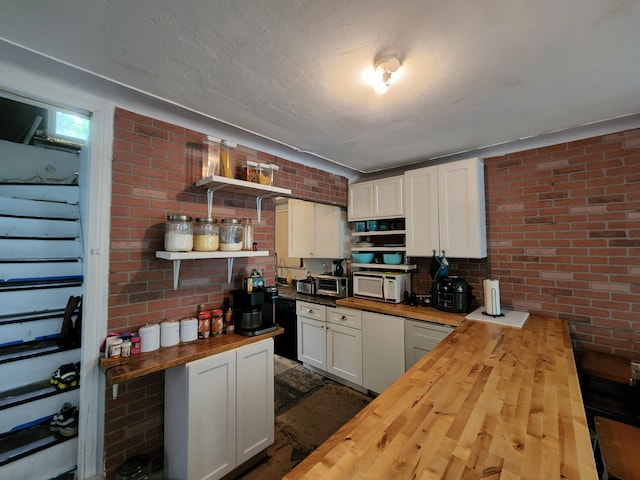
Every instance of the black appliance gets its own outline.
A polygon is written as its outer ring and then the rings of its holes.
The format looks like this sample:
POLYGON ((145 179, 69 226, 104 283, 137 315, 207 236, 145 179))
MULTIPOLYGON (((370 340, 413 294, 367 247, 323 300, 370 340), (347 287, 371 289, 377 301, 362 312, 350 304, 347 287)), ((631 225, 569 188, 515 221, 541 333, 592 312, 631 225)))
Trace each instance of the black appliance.
POLYGON ((462 278, 458 276, 447 276, 434 282, 432 288, 431 305, 437 309, 448 312, 455 313, 466 313, 471 311, 473 302, 472 287, 462 278))
POLYGON ((284 333, 274 337, 274 348, 276 354, 298 362, 297 353, 297 329, 296 306, 295 300, 282 297, 277 297, 275 305, 276 319, 276 323, 284 329, 284 333))
POLYGON ((230 307, 232 308, 235 333, 245 336, 255 336, 277 330, 278 326, 275 322, 275 303, 278 296, 278 289, 274 286, 260 288, 253 288, 250 293, 244 289, 235 290, 231 291, 230 307))

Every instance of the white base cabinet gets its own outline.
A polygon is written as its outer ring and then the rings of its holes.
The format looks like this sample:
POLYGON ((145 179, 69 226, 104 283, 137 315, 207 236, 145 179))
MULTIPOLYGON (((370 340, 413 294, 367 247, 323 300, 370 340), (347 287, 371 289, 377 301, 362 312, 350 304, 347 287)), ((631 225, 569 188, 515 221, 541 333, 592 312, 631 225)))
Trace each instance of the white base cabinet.
POLYGON ((362 349, 361 312, 357 310, 331 307, 306 302, 296 301, 298 337, 298 360, 307 365, 358 386, 362 386, 362 349))
POLYGON ((404 348, 405 352, 405 369, 407 370, 420 360, 425 354, 429 352, 455 328, 447 325, 429 323, 424 321, 405 319, 404 326, 405 344, 404 348))
POLYGON ((364 311, 362 315, 363 377, 363 386, 374 393, 380 393, 401 376, 405 372, 404 347, 404 318, 364 311))
POLYGON ((362 336, 361 323, 361 311, 342 308, 327 308, 327 372, 359 386, 363 384, 362 336))
POLYGON ((219 479, 273 443, 274 436, 273 369, 273 339, 270 338, 253 344, 165 370, 165 413, 164 417, 165 471, 169 478, 179 480, 219 479))

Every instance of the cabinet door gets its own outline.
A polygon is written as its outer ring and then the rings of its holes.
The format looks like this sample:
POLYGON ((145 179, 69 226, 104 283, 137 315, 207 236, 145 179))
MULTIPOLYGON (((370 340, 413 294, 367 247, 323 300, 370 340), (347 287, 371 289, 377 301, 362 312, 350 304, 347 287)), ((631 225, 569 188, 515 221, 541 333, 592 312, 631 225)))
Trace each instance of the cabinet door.
POLYGON ((404 179, 403 175, 377 180, 374 183, 374 218, 394 218, 405 216, 404 203, 404 193, 403 189, 404 179))
POLYGON ((358 329, 332 323, 327 323, 327 351, 326 370, 330 373, 358 385, 362 385, 362 332, 358 329))
POLYGON ((405 369, 407 370, 421 359, 425 354, 429 352, 455 328, 451 326, 435 324, 423 321, 415 320, 405 319, 404 325, 405 333, 405 369))
POLYGON ((483 258, 487 256, 484 185, 484 167, 480 159, 474 158, 466 160, 454 162, 438 166, 438 194, 439 216, 440 249, 446 252, 446 256, 464 258, 483 258))
POLYGON ((363 380, 363 387, 379 394, 404 373, 405 369, 404 344, 404 318, 370 312, 362 312, 363 380))
POLYGON ((297 320, 298 350, 298 360, 322 370, 326 370, 326 322, 298 315, 297 320))
POLYGON ((288 238, 289 242, 288 249, 288 256, 292 257, 309 258, 313 256, 315 240, 315 203, 298 200, 289 200, 288 225, 288 238))
POLYGON ((349 196, 348 219, 350 221, 371 219, 374 211, 374 186, 372 181, 349 185, 349 196))
POLYGON ((229 351, 166 370, 165 375, 165 412, 164 419, 165 467, 168 471, 169 478, 192 479, 207 479, 211 480, 221 478, 236 467, 236 351, 229 351))
POLYGON ((237 465, 241 465, 266 448, 274 442, 274 352, 273 339, 266 340, 237 349, 237 465))
POLYGON ((440 251, 439 238, 438 215, 438 167, 428 167, 405 172, 405 189, 406 255, 427 257, 433 255, 433 250, 440 251))
MULTIPOLYGON (((341 208, 323 204, 315 204, 315 225, 314 248, 312 256, 316 258, 341 258, 343 255, 343 229, 344 223, 342 220, 341 208)), ((303 226, 303 228, 308 228, 308 226, 303 226)))

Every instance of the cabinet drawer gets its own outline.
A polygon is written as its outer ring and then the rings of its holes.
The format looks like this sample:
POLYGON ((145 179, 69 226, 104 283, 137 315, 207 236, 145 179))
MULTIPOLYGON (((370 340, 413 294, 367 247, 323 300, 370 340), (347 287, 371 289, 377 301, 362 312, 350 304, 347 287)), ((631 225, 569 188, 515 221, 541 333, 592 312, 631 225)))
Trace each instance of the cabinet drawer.
POLYGON ((307 302, 296 301, 296 314, 299 316, 303 316, 308 318, 312 318, 318 320, 325 321, 326 310, 326 306, 307 302))
POLYGON ((328 310, 327 321, 334 324, 343 325, 358 329, 362 329, 362 314, 361 310, 345 308, 329 308, 328 310))
POLYGON ((446 337, 455 328, 451 326, 431 323, 429 322, 405 319, 405 337, 420 339, 440 341, 446 337))

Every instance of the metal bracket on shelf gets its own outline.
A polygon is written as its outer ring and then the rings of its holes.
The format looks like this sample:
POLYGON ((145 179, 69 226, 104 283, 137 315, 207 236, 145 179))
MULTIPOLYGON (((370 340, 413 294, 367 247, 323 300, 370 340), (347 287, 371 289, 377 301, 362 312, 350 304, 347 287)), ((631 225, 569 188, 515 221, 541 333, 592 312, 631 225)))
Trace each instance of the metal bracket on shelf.
MULTIPOLYGON (((173 289, 177 290, 179 279, 181 261, 180 259, 176 259, 172 261, 173 263, 173 289)), ((234 261, 234 257, 227 257, 227 283, 230 284, 231 282, 232 272, 234 261)))
MULTIPOLYGON (((224 188, 224 186, 215 187, 207 188, 207 207, 208 217, 212 217, 213 200, 215 191, 224 188)), ((262 202, 263 198, 268 198, 276 194, 268 194, 270 195, 256 196, 256 203, 257 223, 260 224, 261 222, 261 214, 262 202)))

